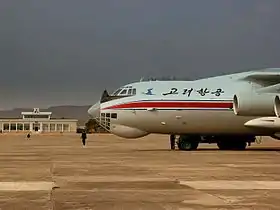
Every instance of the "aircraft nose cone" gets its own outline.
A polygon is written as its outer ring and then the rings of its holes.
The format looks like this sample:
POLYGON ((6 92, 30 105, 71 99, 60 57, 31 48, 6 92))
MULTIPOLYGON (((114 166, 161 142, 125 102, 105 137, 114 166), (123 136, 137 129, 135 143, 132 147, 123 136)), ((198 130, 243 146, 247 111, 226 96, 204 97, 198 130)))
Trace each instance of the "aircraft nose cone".
POLYGON ((98 118, 100 113, 100 102, 98 102, 91 107, 90 108, 88 111, 88 114, 93 118, 98 118))

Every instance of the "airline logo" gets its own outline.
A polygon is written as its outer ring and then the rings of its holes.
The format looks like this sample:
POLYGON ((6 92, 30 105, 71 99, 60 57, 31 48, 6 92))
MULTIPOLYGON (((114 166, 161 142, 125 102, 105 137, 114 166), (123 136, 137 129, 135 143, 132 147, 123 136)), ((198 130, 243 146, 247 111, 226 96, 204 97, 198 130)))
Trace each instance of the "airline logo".
POLYGON ((148 88, 146 92, 143 92, 143 94, 148 95, 156 95, 152 92, 153 90, 153 88, 148 88))

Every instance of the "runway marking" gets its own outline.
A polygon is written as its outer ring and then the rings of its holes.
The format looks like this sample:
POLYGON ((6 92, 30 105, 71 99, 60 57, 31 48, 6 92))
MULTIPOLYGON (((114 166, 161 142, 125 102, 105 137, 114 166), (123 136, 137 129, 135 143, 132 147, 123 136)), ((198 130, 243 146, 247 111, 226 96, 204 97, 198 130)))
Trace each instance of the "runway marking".
POLYGON ((167 182, 173 181, 172 179, 161 177, 146 177, 128 176, 119 176, 111 175, 107 175, 105 176, 55 176, 54 178, 57 180, 63 180, 73 182, 142 182, 140 181, 149 182, 158 182, 169 181, 167 182))
POLYGON ((54 183, 53 182, 35 181, 29 181, 25 182, 0 182, 0 191, 49 191, 56 187, 54 183))
POLYGON ((273 168, 278 167, 280 166, 280 164, 264 164, 266 163, 262 164, 252 164, 249 163, 245 164, 221 164, 224 166, 228 167, 243 168, 247 168, 254 167, 258 168, 263 167, 261 168, 265 167, 269 167, 273 168))
POLYGON ((218 180, 214 181, 180 181, 179 183, 182 185, 188 186, 196 189, 203 190, 232 190, 230 189, 239 190, 249 190, 264 189, 269 190, 276 189, 280 189, 280 181, 233 181, 221 180, 218 180))
POLYGON ((204 194, 196 195, 196 196, 191 198, 187 200, 182 201, 183 204, 189 204, 204 205, 209 205, 207 206, 215 205, 213 206, 220 205, 227 205, 227 202, 224 200, 213 195, 206 193, 204 194))
POLYGON ((169 168, 164 169, 167 171, 207 171, 205 170, 210 171, 224 170, 226 168, 224 167, 202 167, 204 168, 200 167, 196 167, 186 168, 182 167, 178 168, 172 166, 169 168))

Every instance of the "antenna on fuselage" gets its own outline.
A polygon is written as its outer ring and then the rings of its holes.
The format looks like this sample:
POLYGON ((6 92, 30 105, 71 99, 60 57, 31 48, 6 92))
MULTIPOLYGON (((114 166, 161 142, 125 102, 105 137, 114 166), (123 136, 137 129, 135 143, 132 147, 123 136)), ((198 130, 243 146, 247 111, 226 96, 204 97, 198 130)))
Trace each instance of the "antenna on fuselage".
POLYGON ((141 77, 140 80, 141 83, 144 79, 144 77, 141 77))

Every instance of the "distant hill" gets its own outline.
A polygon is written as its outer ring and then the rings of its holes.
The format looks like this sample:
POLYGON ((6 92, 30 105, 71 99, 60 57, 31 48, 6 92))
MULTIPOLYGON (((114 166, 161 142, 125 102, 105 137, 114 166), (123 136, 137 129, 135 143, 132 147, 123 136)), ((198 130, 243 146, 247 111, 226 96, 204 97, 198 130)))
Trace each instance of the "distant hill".
MULTIPOLYGON (((78 121, 78 125, 83 125, 88 121, 89 117, 87 110, 89 109, 90 105, 79 106, 65 105, 63 106, 53 106, 46 109, 40 109, 40 111, 43 111, 52 112, 52 117, 55 118, 68 118, 77 119, 78 121)), ((15 108, 17 109, 7 110, 1 110, 0 113, 0 118, 20 118, 21 116, 21 112, 26 111, 33 111, 33 108, 15 108)))

